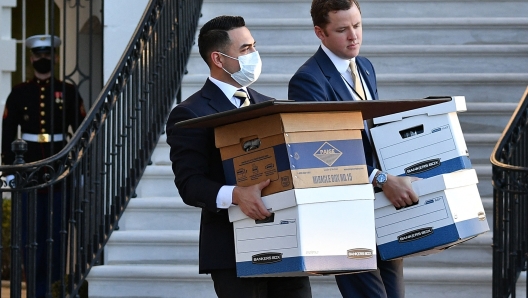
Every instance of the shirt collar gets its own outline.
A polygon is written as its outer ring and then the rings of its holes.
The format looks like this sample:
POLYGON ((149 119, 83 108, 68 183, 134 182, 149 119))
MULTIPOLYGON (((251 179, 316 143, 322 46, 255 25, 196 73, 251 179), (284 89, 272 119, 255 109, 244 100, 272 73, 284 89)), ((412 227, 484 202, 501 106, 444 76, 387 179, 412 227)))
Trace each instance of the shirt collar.
POLYGON ((349 67, 350 61, 355 61, 355 57, 349 60, 340 58, 331 51, 325 45, 321 44, 321 49, 325 52, 336 68, 339 73, 344 74, 348 71, 349 67))
POLYGON ((209 75, 209 80, 219 87, 228 99, 231 101, 235 92, 240 89, 242 89, 247 93, 249 98, 249 94, 246 88, 247 87, 236 87, 232 85, 216 79, 210 76, 209 75))

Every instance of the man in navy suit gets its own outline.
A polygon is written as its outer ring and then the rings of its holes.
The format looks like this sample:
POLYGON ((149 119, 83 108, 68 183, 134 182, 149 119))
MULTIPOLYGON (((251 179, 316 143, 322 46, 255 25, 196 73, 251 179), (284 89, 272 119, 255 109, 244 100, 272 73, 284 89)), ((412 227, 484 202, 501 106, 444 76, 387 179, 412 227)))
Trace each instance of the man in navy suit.
POLYGON ((220 154, 215 145, 214 132, 213 128, 174 128, 174 124, 181 121, 235 109, 247 105, 245 97, 249 96, 249 103, 257 103, 273 99, 246 87, 258 79, 261 69, 261 61, 255 46, 255 42, 242 17, 220 16, 209 21, 201 28, 198 39, 198 45, 200 54, 210 68, 210 75, 201 89, 173 109, 167 123, 167 141, 171 148, 170 155, 177 188, 184 202, 195 207, 202 208, 199 249, 199 272, 211 275, 218 297, 238 297, 242 298, 263 297, 287 297, 298 298, 311 297, 311 291, 308 277, 268 278, 237 278, 236 270, 233 225, 229 221, 227 208, 233 204, 237 204, 248 217, 255 219, 263 219, 271 215, 261 200, 261 190, 269 184, 269 180, 249 187, 243 187, 226 185, 220 154))
MULTIPOLYGON (((378 96, 375 71, 370 61, 363 57, 358 56, 362 39, 362 28, 360 7, 357 0, 312 0, 311 13, 315 33, 321 41, 321 45, 317 52, 299 68, 289 82, 288 99, 298 101, 337 101, 360 100, 377 100, 378 96)), ((378 253, 378 270, 369 272, 336 276, 336 281, 343 297, 363 297, 367 298, 380 297, 404 297, 403 268, 403 260, 387 261, 381 261, 378 253)), ((418 199, 411 186, 411 182, 418 178, 393 176, 375 169, 374 164, 373 151, 366 131, 363 136, 365 154, 367 161, 370 180, 376 188, 381 188, 395 207, 403 207, 414 204, 418 199)))

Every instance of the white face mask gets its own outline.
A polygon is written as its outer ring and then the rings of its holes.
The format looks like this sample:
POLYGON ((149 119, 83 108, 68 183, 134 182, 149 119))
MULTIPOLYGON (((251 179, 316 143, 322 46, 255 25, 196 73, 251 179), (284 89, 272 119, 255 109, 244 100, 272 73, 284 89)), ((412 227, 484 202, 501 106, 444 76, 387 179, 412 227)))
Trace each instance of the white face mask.
POLYGON ((232 59, 239 60, 240 70, 236 72, 231 74, 224 67, 223 69, 238 83, 242 86, 246 87, 250 85, 256 81, 260 75, 262 67, 262 62, 259 55, 258 51, 256 51, 251 53, 235 58, 219 52, 221 54, 232 59))

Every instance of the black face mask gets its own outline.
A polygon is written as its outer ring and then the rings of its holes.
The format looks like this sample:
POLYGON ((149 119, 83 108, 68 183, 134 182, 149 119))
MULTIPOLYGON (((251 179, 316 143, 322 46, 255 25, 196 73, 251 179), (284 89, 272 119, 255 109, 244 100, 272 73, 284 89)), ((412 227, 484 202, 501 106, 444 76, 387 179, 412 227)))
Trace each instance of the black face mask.
POLYGON ((34 61, 32 64, 34 68, 38 73, 45 74, 50 72, 51 70, 51 61, 50 59, 42 58, 41 59, 34 61))

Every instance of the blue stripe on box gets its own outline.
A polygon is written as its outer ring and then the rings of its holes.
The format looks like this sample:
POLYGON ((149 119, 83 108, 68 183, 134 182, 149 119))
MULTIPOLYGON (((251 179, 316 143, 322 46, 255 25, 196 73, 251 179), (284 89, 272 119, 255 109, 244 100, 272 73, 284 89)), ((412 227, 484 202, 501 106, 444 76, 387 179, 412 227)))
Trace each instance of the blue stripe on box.
POLYGON ((237 274, 238 277, 247 277, 267 275, 270 276, 302 276, 307 275, 301 273, 320 274, 332 274, 376 270, 377 266, 377 259, 374 253, 370 258, 360 259, 349 258, 345 255, 321 256, 302 256, 284 258, 279 262, 264 264, 255 264, 251 261, 241 262, 236 262, 237 274))
POLYGON ((248 277, 256 275, 270 274, 288 272, 304 272, 306 267, 305 266, 303 257, 291 257, 283 259, 279 262, 267 264, 254 264, 250 261, 244 262, 236 262, 237 276, 240 277, 248 277))
MULTIPOLYGON (((402 257, 423 251, 429 250, 439 246, 454 242, 460 239, 455 223, 441 228, 434 229, 432 234, 426 237, 406 242, 398 242, 398 240, 383 244, 378 246, 378 252, 382 260, 389 260, 402 257)), ((395 235, 396 238, 401 235, 395 235)))
POLYGON ((335 167, 357 165, 365 165, 366 163, 362 139, 351 139, 347 140, 333 140, 313 142, 297 143, 291 143, 288 148, 290 161, 295 167, 296 170, 303 169, 318 168, 335 167), (330 165, 324 162, 323 160, 331 160, 330 165))
MULTIPOLYGON (((470 160, 468 156, 459 156, 459 157, 444 161, 441 161, 441 165, 424 172, 418 173, 412 173, 407 176, 412 176, 422 178, 427 178, 443 174, 450 173, 460 170, 465 169, 471 169, 472 165, 470 160)), ((406 174, 404 173, 398 176, 406 176, 406 174)))

